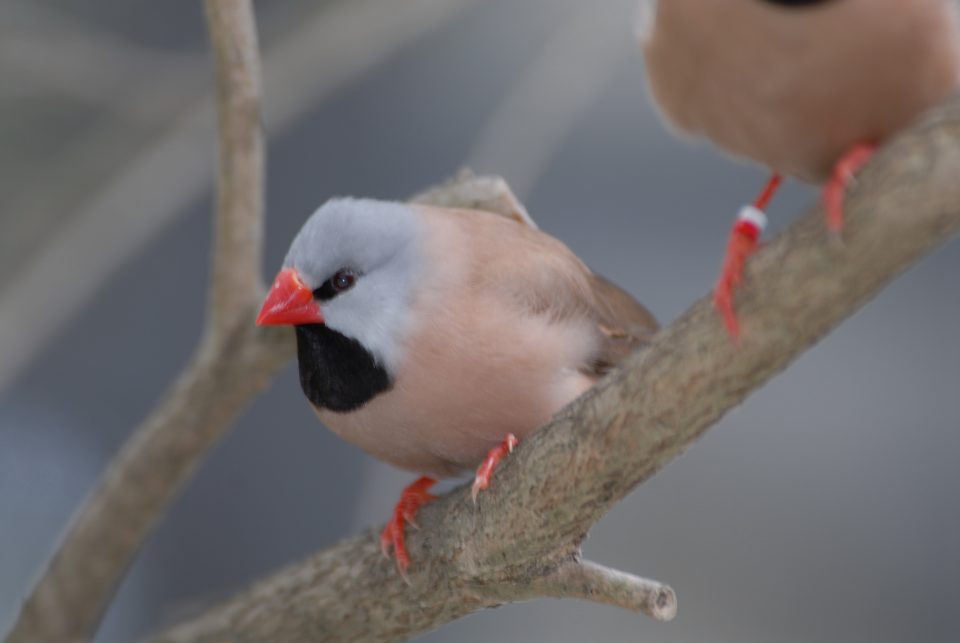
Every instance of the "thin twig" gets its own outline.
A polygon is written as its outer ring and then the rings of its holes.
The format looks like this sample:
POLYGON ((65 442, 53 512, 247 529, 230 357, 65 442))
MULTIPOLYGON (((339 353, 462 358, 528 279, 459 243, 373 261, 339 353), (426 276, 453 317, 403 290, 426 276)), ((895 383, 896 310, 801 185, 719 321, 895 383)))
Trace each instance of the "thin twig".
POLYGON ((677 599, 673 588, 654 580, 643 578, 588 561, 571 560, 560 565, 551 573, 535 579, 518 595, 517 599, 542 597, 565 598, 576 598, 615 606, 645 614, 659 621, 669 621, 675 617, 677 609, 677 599))
POLYGON ((215 66, 219 153, 212 277, 208 313, 212 330, 216 333, 229 333, 232 324, 249 322, 245 315, 254 307, 261 291, 260 278, 263 239, 264 147, 261 126, 261 91, 259 49, 252 6, 243 0, 204 0, 215 66))
MULTIPOLYGON (((45 191, 52 176, 74 177, 76 169, 55 164, 37 185, 27 185, 14 208, 22 219, 30 219, 35 208, 54 211, 58 224, 24 264, 8 277, 0 296, 0 391, 6 387, 112 274, 185 211, 208 189, 211 173, 207 159, 211 128, 212 99, 198 95, 155 140, 150 141, 103 187, 79 199, 68 190, 69 202, 51 201, 45 191), (66 221, 59 213, 67 208, 72 214, 66 221), (82 263, 84 271, 73 269, 82 263)), ((264 64, 267 105, 264 121, 272 135, 281 134, 314 106, 357 77, 445 23, 475 0, 341 0, 324 3, 266 52, 264 64)), ((104 139, 114 135, 109 126, 84 138, 89 142, 67 155, 67 161, 90 158, 104 139)))
MULTIPOLYGON (((651 344, 519 446, 497 471, 497 482, 474 507, 464 486, 425 507, 417 518, 421 529, 408 535, 413 561, 408 586, 379 552, 377 529, 358 535, 265 579, 220 606, 150 639, 151 643, 269 641, 273 643, 295 643, 306 639, 330 641, 399 641, 478 609, 541 593, 573 595, 608 603, 631 604, 621 593, 632 583, 615 575, 600 583, 596 568, 557 572, 579 556, 579 547, 589 528, 628 492, 684 450, 727 412, 865 303, 908 266, 960 231, 960 99, 953 99, 886 147, 863 173, 847 201, 843 244, 831 244, 819 207, 757 253, 749 265, 736 303, 744 331, 739 345, 730 340, 707 295, 653 338, 651 344), (562 582, 577 574, 590 583, 579 592, 562 582)), ((669 614, 669 596, 665 591, 661 599, 669 614)))
POLYGON ((505 180, 498 176, 476 176, 469 168, 463 168, 455 177, 435 187, 423 191, 412 198, 413 202, 449 208, 473 209, 497 213, 535 229, 539 228, 505 180))
POLYGON ((204 453, 216 442, 252 397, 267 384, 286 356, 283 351, 271 350, 270 334, 258 332, 251 323, 261 288, 259 279, 263 191, 263 145, 260 139, 259 100, 259 64, 253 10, 249 0, 208 0, 208 18, 216 62, 221 151, 211 309, 204 338, 191 363, 165 398, 118 454, 72 523, 59 548, 23 607, 7 641, 11 643, 56 643, 91 638, 115 590, 143 540, 204 453))

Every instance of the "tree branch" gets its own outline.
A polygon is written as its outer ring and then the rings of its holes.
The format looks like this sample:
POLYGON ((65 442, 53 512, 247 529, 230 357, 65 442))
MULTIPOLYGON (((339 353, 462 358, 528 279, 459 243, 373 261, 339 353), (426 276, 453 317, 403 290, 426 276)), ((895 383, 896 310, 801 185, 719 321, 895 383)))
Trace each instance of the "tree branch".
POLYGON ((205 0, 204 4, 215 65, 219 153, 212 279, 208 313, 213 331, 229 335, 231 326, 239 323, 248 324, 248 312, 258 303, 262 289, 260 278, 263 231, 264 161, 260 100, 261 90, 259 50, 252 5, 244 0, 205 0))
POLYGON ((208 612, 150 639, 152 643, 211 641, 398 641, 484 607, 539 595, 579 597, 672 616, 671 592, 642 582, 577 560, 580 545, 590 527, 623 496, 681 452, 728 411, 862 305, 896 275, 960 229, 960 100, 954 99, 889 144, 864 171, 846 203, 847 222, 841 243, 831 243, 818 207, 759 252, 749 264, 736 302, 744 330, 739 346, 730 340, 706 296, 612 374, 527 440, 497 470, 497 482, 474 507, 464 486, 424 508, 418 518, 421 529, 408 538, 414 564, 408 586, 380 553, 376 529, 353 537, 265 580, 208 612))
POLYGON ((277 349, 277 342, 290 342, 286 335, 261 331, 252 324, 262 289, 259 276, 262 239, 263 147, 260 133, 259 64, 254 21, 250 0, 207 0, 207 15, 215 55, 221 148, 210 307, 205 335, 192 360, 167 395, 120 451, 72 522, 60 546, 25 603, 7 639, 8 643, 35 643, 75 641, 91 638, 114 592, 151 527, 209 448, 218 440, 253 396, 267 384, 291 352, 277 349))
MULTIPOLYGON (((34 221, 38 212, 42 219, 58 222, 45 233, 43 243, 21 258, 4 256, 0 268, 0 389, 4 389, 114 272, 176 218, 208 188, 210 177, 205 158, 213 102, 209 96, 184 92, 190 103, 169 117, 172 125, 132 155, 119 173, 101 186, 103 168, 78 173, 76 166, 102 154, 105 141, 112 154, 129 142, 129 132, 112 126, 94 128, 59 152, 40 180, 19 187, 8 210, 20 214, 15 220, 34 221), (46 185, 68 183, 65 200, 50 197, 46 185), (82 188, 96 177, 97 190, 82 188), (59 215, 66 208, 72 213, 67 219, 59 215), (82 262, 84 271, 73 269, 82 262), (102 243, 107 234, 112 243, 102 243), (135 208, 137 217, 127 216, 135 208)), ((264 117, 269 132, 281 134, 313 107, 400 50, 442 26, 477 0, 341 0, 319 3, 264 54, 265 93, 270 103, 264 117)), ((155 110, 194 78, 151 77, 148 89, 136 94, 135 103, 155 110)), ((39 3, 21 0, 35 14, 39 3)), ((3 232, 10 236, 10 222, 6 220, 3 232)), ((0 3, 6 12, 11 2, 0 3)))
POLYGON ((607 604, 642 613, 660 621, 671 621, 676 614, 677 600, 673 589, 657 581, 639 577, 587 561, 572 560, 558 566, 552 573, 533 579, 526 592, 517 596, 515 600, 543 597, 564 598, 574 598, 607 604))

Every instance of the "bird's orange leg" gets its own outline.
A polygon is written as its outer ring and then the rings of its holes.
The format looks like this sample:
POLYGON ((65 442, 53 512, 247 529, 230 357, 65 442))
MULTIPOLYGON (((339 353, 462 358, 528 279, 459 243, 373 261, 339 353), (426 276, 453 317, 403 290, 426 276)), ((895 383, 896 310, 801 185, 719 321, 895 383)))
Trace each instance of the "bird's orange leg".
POLYGON ((739 323, 733 306, 733 291, 740 282, 746 260, 757 248, 760 236, 766 225, 764 210, 782 182, 782 176, 774 172, 752 205, 745 206, 740 210, 729 237, 720 275, 714 290, 714 304, 723 318, 730 336, 736 339, 740 333, 739 323))
POLYGON ((416 528, 415 517, 420 508, 437 497, 427 491, 438 481, 425 475, 408 486, 402 491, 400 499, 396 504, 392 518, 385 527, 379 539, 384 556, 389 557, 389 548, 393 547, 397 568, 402 576, 407 579, 406 572, 410 564, 410 559, 405 544, 405 527, 407 522, 416 528))
POLYGON ((510 432, 502 443, 490 450, 486 458, 477 469, 474 482, 472 486, 472 498, 475 504, 480 491, 488 488, 494 471, 499 463, 505 457, 518 445, 518 439, 510 432))
POLYGON ((828 229, 834 233, 838 233, 842 230, 844 221, 843 210, 843 204, 846 191, 857 172, 866 164, 876 151, 877 145, 868 143, 860 143, 850 148, 835 165, 830 178, 823 188, 823 199, 826 211, 828 229))

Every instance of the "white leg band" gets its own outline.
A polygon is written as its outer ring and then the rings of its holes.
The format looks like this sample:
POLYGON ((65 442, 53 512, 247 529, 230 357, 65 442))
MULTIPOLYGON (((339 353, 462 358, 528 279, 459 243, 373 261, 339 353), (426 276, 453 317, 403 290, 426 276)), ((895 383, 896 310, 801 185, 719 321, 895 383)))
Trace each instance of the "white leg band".
POLYGON ((753 224, 758 230, 763 231, 767 225, 767 217, 763 211, 751 205, 745 205, 740 210, 737 216, 737 221, 744 221, 753 224))

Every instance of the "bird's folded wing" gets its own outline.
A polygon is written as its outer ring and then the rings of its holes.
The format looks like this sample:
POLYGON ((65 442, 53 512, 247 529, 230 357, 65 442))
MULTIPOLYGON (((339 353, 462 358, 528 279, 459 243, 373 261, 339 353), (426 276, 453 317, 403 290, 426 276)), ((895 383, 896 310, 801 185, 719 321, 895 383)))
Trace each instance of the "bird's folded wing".
POLYGON ((517 225, 512 233, 520 239, 510 245, 512 252, 511 260, 495 263, 501 266, 510 266, 512 272, 493 277, 500 286, 508 291, 512 299, 531 313, 548 317, 559 322, 572 319, 586 319, 594 328, 597 348, 591 360, 583 366, 584 373, 594 378, 616 367, 625 357, 648 341, 658 327, 655 317, 631 295, 602 276, 594 273, 565 246, 550 236, 517 225))
POLYGON ((424 212, 434 216, 455 218, 457 230, 471 241, 461 244, 465 250, 469 245, 469 287, 485 291, 500 305, 515 306, 523 314, 546 318, 555 323, 588 324, 594 337, 585 337, 597 347, 580 368, 585 375, 597 377, 617 366, 626 356, 647 342, 658 326, 653 315, 628 293, 601 276, 595 274, 563 243, 525 223, 482 211, 420 206, 424 212))
POLYGON ((593 375, 600 375, 614 368, 628 355, 648 342, 658 327, 657 321, 648 310, 628 293, 601 275, 591 274, 591 286, 594 302, 592 309, 597 321, 597 327, 600 334, 599 350, 589 367, 593 375))

